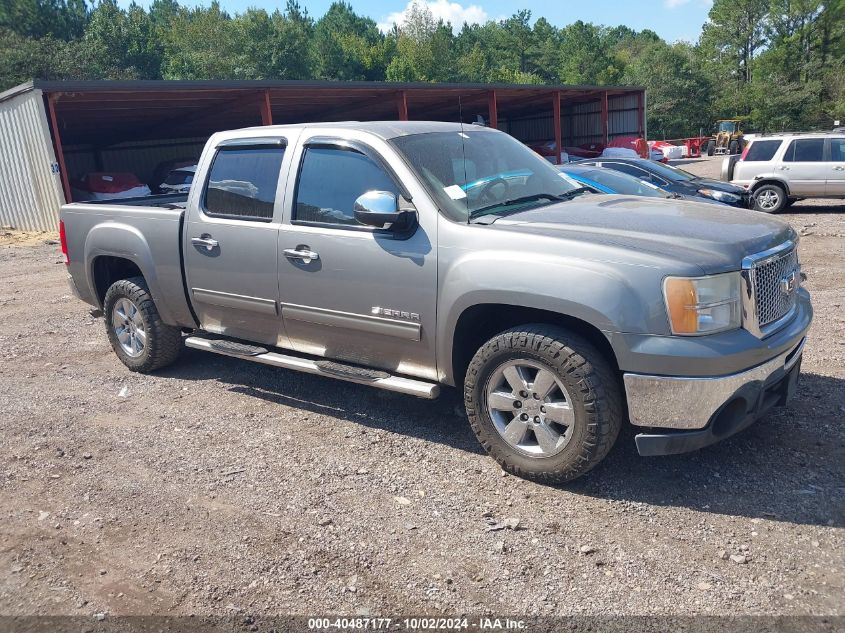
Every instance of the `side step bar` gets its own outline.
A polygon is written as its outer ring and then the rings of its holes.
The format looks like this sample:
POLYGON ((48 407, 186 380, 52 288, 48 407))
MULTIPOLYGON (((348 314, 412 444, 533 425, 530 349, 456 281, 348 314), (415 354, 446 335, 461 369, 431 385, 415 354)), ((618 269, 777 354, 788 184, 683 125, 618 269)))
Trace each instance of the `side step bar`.
POLYGON ((311 359, 268 351, 264 348, 226 341, 225 339, 212 339, 194 336, 185 338, 184 344, 188 347, 273 366, 376 387, 386 390, 433 400, 439 396, 440 388, 438 384, 392 375, 387 373, 329 361, 311 359))

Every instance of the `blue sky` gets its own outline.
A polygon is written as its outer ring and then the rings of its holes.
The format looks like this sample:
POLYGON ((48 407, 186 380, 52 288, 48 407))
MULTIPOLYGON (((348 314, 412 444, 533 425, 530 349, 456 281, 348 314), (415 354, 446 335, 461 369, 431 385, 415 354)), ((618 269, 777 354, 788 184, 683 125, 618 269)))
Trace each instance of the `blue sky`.
MULTIPOLYGON (((696 41, 713 0, 545 0, 417 0, 430 6, 436 16, 450 19, 455 26, 462 21, 476 22, 507 17, 520 8, 531 9, 534 18, 543 16, 558 27, 579 20, 614 26, 622 24, 637 30, 650 28, 669 41, 683 40, 696 41)), ((408 5, 409 0, 350 0, 356 12, 372 17, 384 27, 397 20, 408 5)), ((221 5, 229 12, 238 13, 251 6, 271 10, 284 7, 286 0, 220 0, 221 5)), ((300 5, 306 7, 312 16, 318 17, 325 12, 332 0, 300 0, 300 5)), ((212 0, 179 0, 184 5, 207 5, 212 0)), ((151 0, 136 0, 141 5, 148 6, 151 0)), ((119 0, 121 5, 128 6, 131 0, 119 0)))

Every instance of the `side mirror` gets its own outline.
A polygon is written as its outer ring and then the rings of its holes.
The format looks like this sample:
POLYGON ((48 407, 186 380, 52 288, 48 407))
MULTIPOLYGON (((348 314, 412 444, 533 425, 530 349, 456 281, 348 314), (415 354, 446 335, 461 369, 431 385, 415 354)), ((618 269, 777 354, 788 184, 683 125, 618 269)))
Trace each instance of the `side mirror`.
POLYGON ((404 217, 406 212, 399 209, 397 197, 392 192, 373 190, 363 194, 355 200, 353 208, 355 219, 364 225, 382 228, 386 225, 396 224, 404 217))

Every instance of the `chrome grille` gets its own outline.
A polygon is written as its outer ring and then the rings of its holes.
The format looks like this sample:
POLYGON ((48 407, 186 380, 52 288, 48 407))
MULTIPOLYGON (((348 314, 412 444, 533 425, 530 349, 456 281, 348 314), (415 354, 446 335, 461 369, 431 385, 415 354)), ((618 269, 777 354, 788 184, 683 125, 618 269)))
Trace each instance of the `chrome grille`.
POLYGON ((795 307, 797 299, 797 287, 800 282, 800 275, 796 248, 783 254, 764 259, 753 264, 751 268, 751 276, 756 302, 756 313, 758 326, 762 327, 776 321, 786 315, 795 307), (795 273, 795 289, 782 289, 782 282, 789 277, 791 273, 795 273))

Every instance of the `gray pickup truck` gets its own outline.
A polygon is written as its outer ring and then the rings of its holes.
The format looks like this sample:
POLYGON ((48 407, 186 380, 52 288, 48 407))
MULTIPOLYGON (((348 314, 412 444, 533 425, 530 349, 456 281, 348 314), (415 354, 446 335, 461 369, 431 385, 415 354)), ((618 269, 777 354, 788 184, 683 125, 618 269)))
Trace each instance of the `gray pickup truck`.
POLYGON ((586 472, 606 456, 626 419, 639 429, 635 442, 641 455, 675 454, 705 446, 745 428, 773 406, 784 404, 795 390, 812 310, 808 293, 802 288, 796 234, 786 223, 753 212, 675 200, 590 194, 509 135, 483 127, 423 122, 372 122, 263 127, 215 134, 206 144, 190 194, 113 202, 70 204, 61 208, 61 240, 74 292, 104 314, 107 334, 118 357, 131 371, 150 372, 175 362, 182 346, 433 399, 442 385, 462 387, 469 421, 481 444, 508 472, 546 482, 565 482, 586 472))

